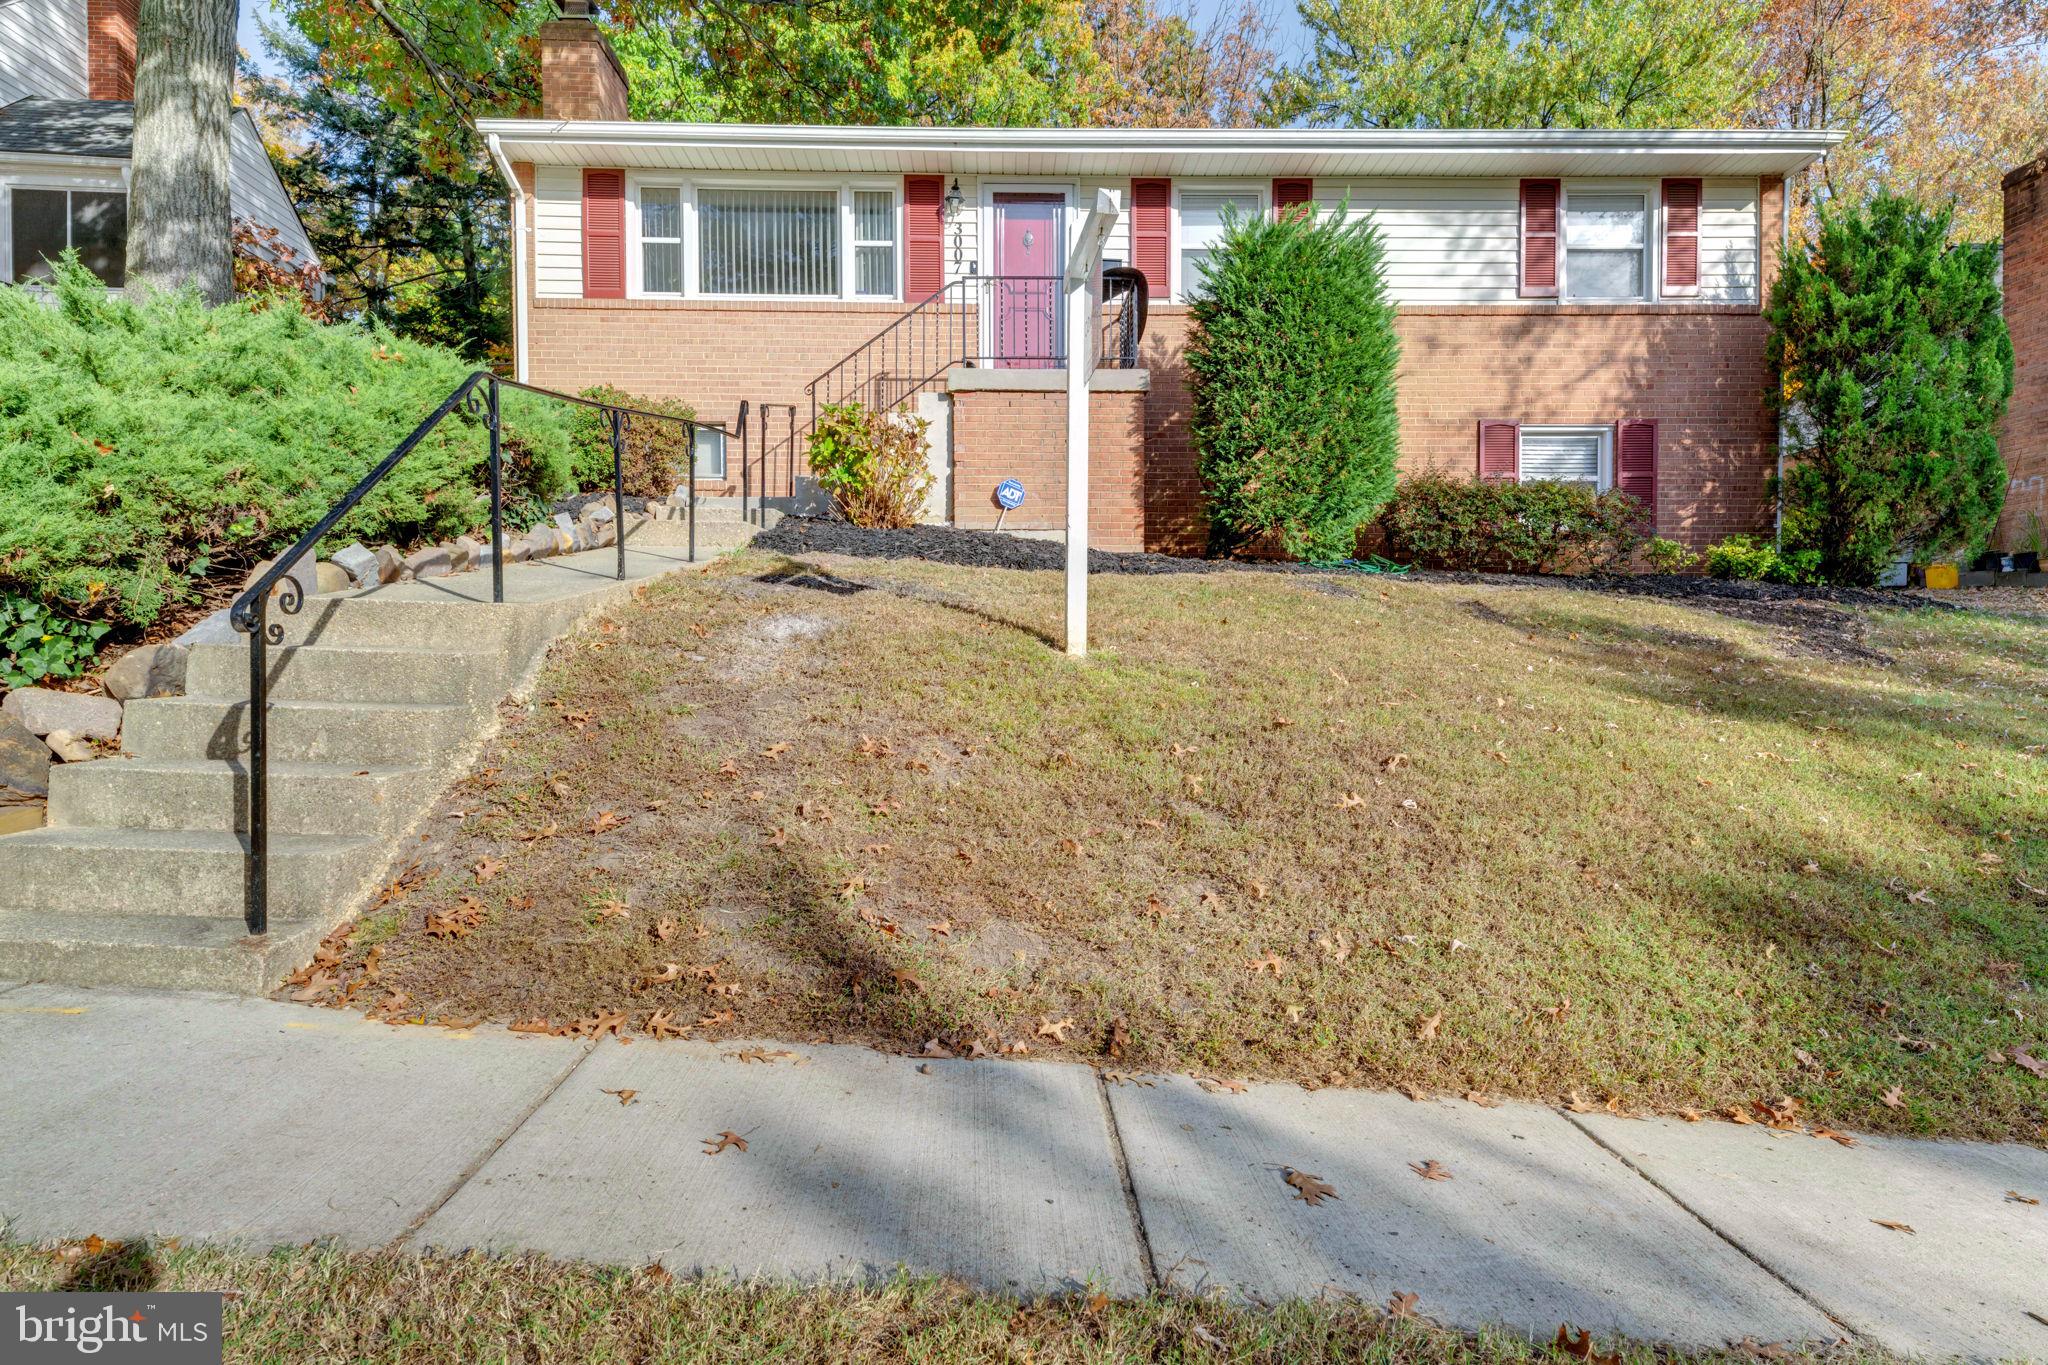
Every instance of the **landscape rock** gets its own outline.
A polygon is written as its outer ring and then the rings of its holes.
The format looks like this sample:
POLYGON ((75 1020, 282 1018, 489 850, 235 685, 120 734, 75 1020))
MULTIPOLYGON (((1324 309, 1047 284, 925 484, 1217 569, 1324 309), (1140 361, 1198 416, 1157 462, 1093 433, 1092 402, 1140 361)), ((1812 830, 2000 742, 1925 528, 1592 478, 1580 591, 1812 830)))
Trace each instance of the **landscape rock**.
POLYGON ((611 521, 615 518, 615 510, 611 502, 593 502, 585 505, 578 518, 586 523, 595 525, 611 521))
POLYGON ((617 534, 617 527, 612 523, 607 521, 594 526, 590 531, 595 547, 608 547, 616 544, 617 534))
POLYGON ((42 801, 47 795, 51 755, 44 743, 15 716, 0 711, 0 817, 11 807, 42 801))
POLYGON ((122 711, 121 703, 109 697, 56 691, 33 687, 13 690, 0 703, 0 712, 13 717, 32 734, 42 737, 63 729, 91 739, 115 739, 120 731, 122 711))
POLYGON ((452 551, 447 546, 431 546, 420 549, 405 558, 404 565, 406 570, 414 578, 419 579, 446 576, 453 571, 452 551))
POLYGON ((532 557, 532 547, 526 540, 513 540, 506 545, 506 563, 513 564, 524 562, 532 557))
POLYGON ((65 730, 56 730, 44 737, 44 742, 50 751, 57 759, 67 763, 89 761, 97 756, 97 750, 89 740, 65 730))
POLYGON ((46 805, 42 800, 9 806, 0 804, 0 836, 24 832, 41 827, 45 824, 46 805))
POLYGON ((102 680, 102 686, 109 697, 122 702, 138 698, 150 698, 182 695, 185 690, 188 650, 174 641, 142 646, 125 654, 108 669, 102 680))
POLYGON ((551 524, 543 523, 530 529, 524 542, 529 558, 539 559, 551 556, 559 552, 559 533, 551 524))
MULTIPOLYGON (((273 595, 283 588, 286 579, 297 582, 302 599, 317 592, 317 562, 309 555, 301 558, 272 588, 273 595)), ((243 582, 242 589, 246 591, 277 562, 273 557, 258 563, 243 582)))
POLYGON ((315 591, 320 594, 328 594, 351 590, 356 586, 354 576, 341 566, 331 562, 320 562, 315 565, 315 591))
POLYGON ((379 546, 375 554, 377 565, 377 581, 381 584, 400 582, 405 570, 404 558, 397 549, 389 545, 379 546))
POLYGON ((341 568, 357 587, 372 586, 384 581, 380 576, 380 557, 359 542, 353 543, 334 553, 331 558, 332 563, 341 568))
POLYGON ((460 572, 480 566, 484 561, 485 547, 477 541, 467 536, 459 536, 450 545, 453 570, 460 572))
POLYGON ((247 638, 233 628, 229 609, 222 608, 200 619, 168 643, 174 646, 187 649, 197 644, 228 644, 245 643, 247 638))

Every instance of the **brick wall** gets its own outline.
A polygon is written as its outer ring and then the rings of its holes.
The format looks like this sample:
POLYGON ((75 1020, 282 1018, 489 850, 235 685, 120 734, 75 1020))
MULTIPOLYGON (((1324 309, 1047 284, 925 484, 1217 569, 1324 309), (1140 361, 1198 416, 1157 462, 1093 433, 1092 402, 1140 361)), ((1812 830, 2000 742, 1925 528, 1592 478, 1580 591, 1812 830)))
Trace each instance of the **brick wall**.
POLYGON ((133 99, 139 0, 87 0, 87 68, 89 98, 96 100, 128 100, 133 99))
POLYGON ((2002 429, 2001 445, 2009 480, 2005 507, 1992 544, 1999 549, 2027 549, 2036 530, 2048 536, 2048 153, 2008 174, 2004 180, 2004 310, 2016 358, 2015 389, 2002 429))
POLYGON ((541 26, 540 35, 542 66, 542 117, 551 119, 620 121, 629 118, 627 78, 618 59, 601 32, 588 19, 557 19, 541 26))
MULTIPOLYGON (((1064 392, 965 391, 953 395, 954 524, 969 528, 993 528, 1001 509, 994 499, 994 487, 1006 478, 1018 478, 1029 492, 1026 504, 1003 520, 1006 530, 1055 530, 1064 527, 1066 496, 1066 396, 1064 392)), ((1146 395, 1140 392, 1094 392, 1090 402, 1089 535, 1092 548, 1123 551, 1145 547, 1144 507, 1141 494, 1146 395)))
MULTIPOLYGON (((1482 418, 1551 424, 1610 423, 1623 417, 1660 421, 1658 531, 1696 548, 1731 533, 1768 528, 1773 510, 1764 482, 1776 466, 1776 430, 1764 407, 1764 322, 1753 308, 1565 305, 1538 307, 1402 308, 1396 320, 1403 351, 1398 375, 1402 471, 1477 475, 1476 425, 1482 418)), ((1143 350, 1154 384, 1147 407, 1148 458, 1144 492, 1149 547, 1192 552, 1205 544, 1197 466, 1187 431, 1190 405, 1182 356, 1190 322, 1185 307, 1155 305, 1143 350)))

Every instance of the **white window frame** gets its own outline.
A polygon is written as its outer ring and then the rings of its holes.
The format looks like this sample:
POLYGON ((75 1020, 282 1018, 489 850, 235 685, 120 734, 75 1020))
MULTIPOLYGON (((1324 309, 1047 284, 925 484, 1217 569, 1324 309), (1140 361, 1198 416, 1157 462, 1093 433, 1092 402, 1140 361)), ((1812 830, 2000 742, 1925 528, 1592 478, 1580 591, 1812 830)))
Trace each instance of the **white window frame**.
POLYGON ((844 296, 862 302, 900 301, 902 295, 905 251, 904 218, 901 183, 851 181, 842 190, 844 296), (859 217, 854 205, 854 196, 859 193, 887 193, 890 198, 890 216, 893 238, 887 245, 891 246, 892 272, 889 289, 883 294, 859 294, 858 251, 864 246, 880 246, 885 242, 859 237, 859 217))
POLYGON ((746 302, 787 303, 843 302, 868 304, 901 302, 905 268, 904 211, 901 179, 870 176, 798 177, 783 175, 732 175, 697 176, 655 172, 627 173, 627 297, 664 300, 693 299, 746 302), (828 190, 836 192, 839 258, 836 294, 746 294, 706 292, 702 286, 700 254, 698 199, 699 191, 729 189, 813 191, 828 190), (682 204, 682 293, 650 293, 644 288, 640 196, 644 188, 672 188, 680 191, 682 204), (856 223, 852 197, 855 190, 889 193, 895 240, 895 272, 890 295, 856 295, 856 223))
POLYGON ((1570 423, 1530 423, 1517 425, 1517 483, 1540 482, 1527 474, 1522 456, 1522 442, 1531 433, 1548 436, 1593 436, 1598 438, 1599 446, 1595 491, 1605 493, 1614 487, 1615 428, 1612 424, 1570 423))
POLYGON ((717 480, 722 482, 727 480, 729 467, 726 434, 722 429, 708 426, 692 426, 691 479, 717 480), (704 473, 697 470, 698 454, 697 443, 707 437, 714 438, 718 452, 718 468, 716 473, 704 473))
POLYGON ((1594 305, 1660 302, 1662 296, 1662 253, 1659 248, 1663 235, 1663 213, 1661 182, 1626 179, 1607 180, 1560 180, 1558 230, 1558 288, 1556 305, 1594 305), (1644 200, 1645 225, 1643 291, 1640 295, 1608 298, 1572 298, 1569 286, 1569 202, 1574 191, 1591 196, 1614 195, 1638 195, 1644 200))
MULTIPOLYGON (((118 193, 130 198, 129 209, 133 208, 129 182, 129 167, 124 163, 117 175, 105 171, 65 174, 57 168, 47 172, 38 170, 0 171, 0 283, 13 283, 13 193, 14 188, 95 193, 118 193)), ((67 200, 67 245, 70 230, 67 200)), ((29 287, 41 287, 39 282, 29 282, 29 287)), ((111 287, 118 295, 120 287, 111 287)))
POLYGON ((1197 183, 1185 184, 1177 178, 1172 185, 1172 217, 1169 247, 1170 252, 1171 300, 1182 305, 1191 302, 1183 275, 1182 260, 1186 237, 1182 211, 1183 190, 1199 196, 1224 196, 1240 203, 1249 200, 1255 204, 1255 215, 1262 216, 1269 212, 1268 198, 1271 188, 1252 182, 1197 183))

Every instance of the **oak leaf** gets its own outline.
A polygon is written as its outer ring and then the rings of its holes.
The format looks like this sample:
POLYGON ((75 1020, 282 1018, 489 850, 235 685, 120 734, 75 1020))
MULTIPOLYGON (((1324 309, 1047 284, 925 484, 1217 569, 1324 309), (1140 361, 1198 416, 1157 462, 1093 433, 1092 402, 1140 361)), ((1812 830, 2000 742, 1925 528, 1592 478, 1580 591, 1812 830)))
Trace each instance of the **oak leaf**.
POLYGON ((1595 1351, 1591 1331, 1574 1334, 1569 1324, 1561 1324, 1552 1347, 1559 1354, 1571 1356, 1590 1365, 1621 1365, 1621 1355, 1602 1356, 1595 1351))
POLYGON ((1247 961, 1244 965, 1246 970, 1256 976, 1268 971, 1276 978, 1282 976, 1286 965, 1285 960, 1276 954, 1269 953, 1265 958, 1247 961))
POLYGON ((1440 1011, 1436 1013, 1418 1020, 1415 1026, 1417 1041, 1435 1041, 1444 1014, 1440 1011))
POLYGON ((1340 1199, 1333 1187, 1321 1181, 1321 1177, 1284 1167, 1284 1182, 1296 1191, 1295 1198, 1312 1206, 1318 1206, 1326 1199, 1340 1199))
POLYGON ((635 989, 644 990, 656 985, 674 982, 681 979, 683 969, 679 963, 669 962, 657 970, 647 973, 640 978, 635 989))
POLYGON ((1387 1311, 1388 1317, 1394 1319, 1412 1319, 1415 1315, 1414 1310, 1419 1300, 1419 1294, 1412 1292, 1405 1293, 1397 1292, 1390 1296, 1387 1311))
POLYGON ((1049 1037, 1062 1044, 1068 1041, 1066 1034, 1068 1030, 1076 1027, 1076 1023, 1070 1016, 1055 1022, 1048 1017, 1042 1017, 1037 1028, 1036 1037, 1049 1037))
POLYGON ((1201 1078, 1197 1083, 1203 1089, 1212 1093, 1244 1094, 1248 1092, 1248 1083, 1242 1080, 1219 1078, 1201 1078))
POLYGON ((650 1013, 643 1028, 648 1035, 656 1039, 683 1037, 689 1031, 687 1026, 678 1025, 674 1020, 672 1012, 668 1010, 658 1010, 650 1013))
POLYGON ((1483 1108, 1499 1107, 1500 1101, 1483 1092, 1473 1090, 1465 1092, 1463 1098, 1468 1102, 1483 1108))
POLYGON ((617 1097, 621 1106, 631 1105, 637 1097, 637 1090, 629 1088, 621 1088, 619 1089, 603 1089, 602 1093, 617 1097))
POLYGON ((735 1149, 744 1154, 748 1149, 748 1140, 728 1130, 720 1133, 714 1138, 702 1139, 705 1144, 704 1155, 716 1155, 728 1149, 735 1149))
POLYGON ((592 819, 589 831, 593 836, 600 835, 617 828, 628 822, 632 817, 618 814, 615 810, 605 809, 598 812, 592 819))
POLYGON ((1901 1086, 1893 1085, 1883 1092, 1879 1099, 1886 1107, 1895 1109, 1904 1107, 1904 1094, 1901 1086))
POLYGON ((1451 1172, 1434 1159, 1427 1159, 1421 1163, 1409 1163, 1410 1169, 1423 1179, 1430 1181, 1447 1181, 1453 1178, 1451 1172))
POLYGON ((471 868, 477 884, 482 884, 491 880, 503 870, 504 863, 500 860, 486 856, 471 868))

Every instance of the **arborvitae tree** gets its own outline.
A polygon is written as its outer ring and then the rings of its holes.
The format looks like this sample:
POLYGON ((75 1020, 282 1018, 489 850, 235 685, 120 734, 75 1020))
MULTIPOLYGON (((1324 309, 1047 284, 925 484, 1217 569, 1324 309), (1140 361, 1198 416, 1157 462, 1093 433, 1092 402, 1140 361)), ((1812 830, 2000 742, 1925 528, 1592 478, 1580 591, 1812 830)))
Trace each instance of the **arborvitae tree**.
POLYGON ((1838 584, 1870 583, 1905 545, 1927 553, 1980 547, 1999 517, 2007 482, 1998 447, 1998 426, 2013 387, 2014 357, 2002 315, 1995 246, 1947 243, 1951 212, 1884 196, 1822 212, 1816 241, 1787 258, 1766 308, 1773 382, 1770 393, 1791 438, 1782 490, 1786 544, 1820 552, 1823 577, 1838 584))
POLYGON ((1193 394, 1192 428, 1207 496, 1212 552, 1225 553, 1272 534, 1290 555, 1314 559, 1348 556, 1358 527, 1373 517, 1392 495, 1398 442, 1395 379, 1399 348, 1383 278, 1381 241, 1368 216, 1350 216, 1341 208, 1325 217, 1309 211, 1231 219, 1201 282, 1188 358, 1193 394))

